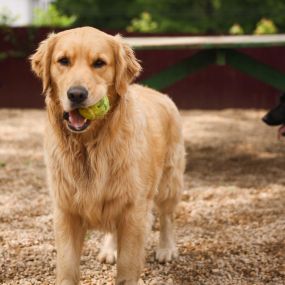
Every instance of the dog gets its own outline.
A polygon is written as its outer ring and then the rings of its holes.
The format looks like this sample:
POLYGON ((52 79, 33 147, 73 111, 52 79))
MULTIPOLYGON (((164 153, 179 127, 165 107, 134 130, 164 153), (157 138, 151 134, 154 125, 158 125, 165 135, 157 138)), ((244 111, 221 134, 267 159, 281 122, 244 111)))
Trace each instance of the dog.
POLYGON ((270 126, 277 126, 281 125, 278 130, 278 137, 281 138, 281 136, 285 136, 285 92, 284 94, 280 96, 280 101, 278 105, 267 113, 262 119, 264 123, 265 123, 270 126))
POLYGON ((57 252, 56 273, 56 285, 77 285, 80 279, 79 262, 85 234, 88 229, 95 229, 107 233, 98 257, 101 262, 117 263, 116 285, 137 285, 144 262, 144 247, 151 221, 153 204, 157 206, 160 223, 160 236, 155 258, 160 262, 170 261, 177 256, 174 233, 173 214, 180 197, 183 186, 183 174, 185 166, 185 154, 180 115, 175 105, 169 97, 149 88, 132 83, 141 71, 141 66, 130 46, 126 44, 120 36, 112 36, 91 27, 82 27, 51 34, 39 46, 35 53, 30 57, 32 69, 42 81, 47 113, 47 121, 44 140, 45 160, 47 168, 47 179, 53 201, 55 242, 57 252), (86 108, 95 104, 107 94, 111 107, 109 111, 102 119, 88 120, 79 115, 79 108, 86 108))

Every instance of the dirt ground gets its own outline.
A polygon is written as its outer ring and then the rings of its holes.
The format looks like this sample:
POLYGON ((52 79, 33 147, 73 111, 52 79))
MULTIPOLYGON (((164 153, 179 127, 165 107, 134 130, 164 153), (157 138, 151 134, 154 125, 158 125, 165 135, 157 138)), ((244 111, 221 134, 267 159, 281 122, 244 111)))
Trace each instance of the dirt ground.
MULTIPOLYGON (((188 154, 183 198, 176 215, 177 237, 180 255, 178 259, 163 266, 154 261, 153 250, 157 242, 158 234, 158 223, 154 224, 147 248, 147 258, 142 278, 147 285, 169 285, 212 284, 221 285, 246 284, 250 285, 267 284, 277 285, 285 283, 285 142, 279 142, 276 137, 276 129, 265 126, 260 120, 265 111, 224 110, 226 111, 193 111, 183 112, 185 141, 188 154)), ((33 110, 0 110, 0 284, 10 285, 21 284, 54 284, 55 254, 52 225, 51 203, 45 181, 45 167, 43 161, 42 140, 44 120, 44 112, 33 110)), ((82 284, 114 284, 115 266, 99 264, 96 259, 101 233, 91 232, 87 235, 81 263, 82 284)))

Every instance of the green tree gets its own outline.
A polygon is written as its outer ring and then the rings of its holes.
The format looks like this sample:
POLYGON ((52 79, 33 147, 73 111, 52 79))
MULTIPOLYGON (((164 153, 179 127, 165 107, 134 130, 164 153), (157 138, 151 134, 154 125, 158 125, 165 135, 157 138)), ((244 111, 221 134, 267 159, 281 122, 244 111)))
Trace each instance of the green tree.
POLYGON ((36 26, 42 26, 61 27, 66 27, 70 26, 75 22, 76 18, 74 15, 68 16, 62 14, 58 11, 56 6, 51 4, 52 5, 49 5, 47 10, 44 10, 39 8, 35 8, 34 10, 34 14, 33 25, 36 26))
POLYGON ((82 26, 83 25, 90 25, 99 28, 120 30, 125 29, 133 18, 139 15, 141 11, 139 6, 136 4, 137 0, 116 0, 118 1, 110 0, 55 0, 55 4, 61 12, 68 15, 72 15, 74 14, 78 16, 77 18, 76 25, 82 26))
POLYGON ((158 22, 158 30, 162 32, 182 32, 195 33, 216 32, 216 25, 217 21, 213 21, 217 14, 221 6, 221 0, 169 0, 156 1, 148 0, 138 0, 138 4, 139 3, 144 6, 144 9, 150 13, 153 17, 154 21, 158 22))
POLYGON ((216 26, 218 31, 225 32, 235 23, 239 23, 243 28, 246 33, 250 34, 254 31, 256 24, 260 19, 265 18, 271 19, 277 26, 277 29, 285 31, 285 1, 283 0, 243 0, 223 0, 216 19, 212 19, 217 22, 216 26))
POLYGON ((272 21, 268 19, 262 18, 257 24, 255 29, 254 34, 260 35, 265 34, 275 34, 277 33, 277 29, 275 25, 272 21))
POLYGON ((253 33, 257 22, 262 18, 267 18, 272 20, 280 31, 285 31, 285 0, 220 0, 164 0, 160 1, 146 0, 137 0, 142 5, 144 5, 144 9, 152 15, 154 21, 158 22, 158 30, 162 31, 173 32, 208 33, 227 33, 231 26, 235 23, 239 23, 243 28, 246 33, 253 33))
POLYGON ((139 18, 135 18, 131 21, 131 25, 127 27, 127 31, 130 32, 154 32, 156 31, 158 26, 156 22, 153 21, 151 16, 149 13, 145 12, 141 13, 141 14, 139 18))
POLYGON ((243 29, 239 24, 235 23, 229 30, 229 34, 234 35, 240 35, 244 34, 244 30, 243 29))
POLYGON ((156 31, 161 32, 177 32, 198 33, 203 34, 208 33, 223 34, 228 33, 229 29, 238 22, 245 32, 251 34, 255 29, 257 22, 264 18, 270 19, 276 26, 279 32, 285 32, 285 0, 185 0, 102 0, 56 0, 54 3, 62 13, 69 15, 78 15, 76 25, 89 25, 104 29, 124 30, 131 25, 133 19, 138 19, 143 12, 147 12, 150 15, 153 22, 157 23, 156 31))

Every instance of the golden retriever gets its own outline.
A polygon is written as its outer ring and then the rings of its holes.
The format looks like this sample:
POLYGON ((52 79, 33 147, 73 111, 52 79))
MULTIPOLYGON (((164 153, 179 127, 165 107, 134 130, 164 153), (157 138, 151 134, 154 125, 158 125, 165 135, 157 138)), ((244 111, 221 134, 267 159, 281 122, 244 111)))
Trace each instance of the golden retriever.
POLYGON ((48 182, 53 200, 55 235, 57 254, 57 262, 56 285, 74 285, 80 283, 79 262, 85 234, 87 229, 96 229, 107 233, 98 259, 102 262, 114 263, 117 259, 116 285, 134 285, 138 283, 144 260, 144 246, 151 218, 151 213, 154 201, 158 209, 160 220, 160 238, 156 256, 158 262, 166 262, 177 256, 177 251, 174 238, 172 215, 178 202, 183 185, 184 159, 184 146, 181 128, 181 119, 178 111, 174 104, 167 96, 148 88, 130 83, 139 75, 141 68, 131 48, 118 36, 112 36, 91 27, 83 27, 52 34, 40 44, 37 50, 31 57, 32 69, 42 81, 48 115, 44 143, 48 182), (103 119, 87 120, 80 115, 78 109, 93 105, 106 95, 109 99, 111 107, 103 119))

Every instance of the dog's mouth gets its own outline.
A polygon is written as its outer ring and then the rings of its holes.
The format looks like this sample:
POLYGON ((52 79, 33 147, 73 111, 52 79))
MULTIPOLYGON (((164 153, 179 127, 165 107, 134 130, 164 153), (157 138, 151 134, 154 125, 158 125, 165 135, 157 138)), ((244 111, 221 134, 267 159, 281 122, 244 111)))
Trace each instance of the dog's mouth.
POLYGON ((284 124, 280 126, 278 130, 278 137, 280 140, 282 136, 285 136, 285 124, 284 124))
POLYGON ((67 127, 73 132, 77 132, 77 133, 85 131, 89 126, 91 121, 81 116, 78 109, 76 109, 69 112, 64 112, 63 115, 63 119, 67 121, 67 127))

